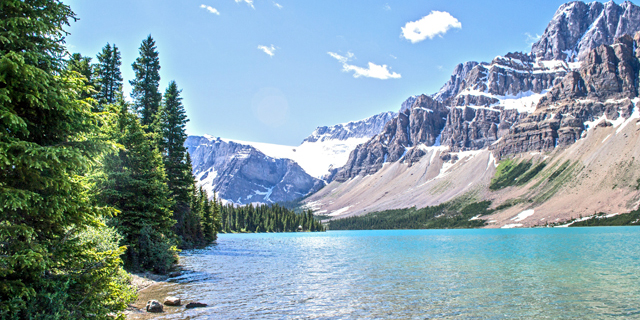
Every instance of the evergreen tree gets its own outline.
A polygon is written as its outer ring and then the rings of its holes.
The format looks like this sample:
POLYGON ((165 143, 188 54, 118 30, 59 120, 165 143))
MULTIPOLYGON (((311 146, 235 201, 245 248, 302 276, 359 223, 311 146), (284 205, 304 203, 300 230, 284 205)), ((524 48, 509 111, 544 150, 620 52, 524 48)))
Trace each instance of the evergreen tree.
POLYGON ((114 140, 124 147, 115 154, 107 156, 104 160, 104 178, 100 181, 101 191, 100 199, 106 204, 117 208, 120 212, 113 220, 114 224, 124 237, 123 241, 128 247, 125 259, 126 265, 133 270, 145 269, 161 273, 167 272, 176 259, 175 238, 171 228, 175 222, 172 218, 171 208, 173 205, 166 182, 166 177, 160 153, 154 144, 150 134, 145 133, 136 116, 128 112, 128 106, 122 102, 117 120, 111 131, 114 140))
POLYGON ((98 100, 101 105, 116 103, 119 97, 122 93, 122 83, 123 81, 120 68, 121 64, 121 55, 116 45, 111 46, 108 42, 107 44, 97 56, 99 62, 96 68, 99 83, 98 100))
POLYGON ((91 63, 91 57, 87 57, 83 56, 79 53, 72 54, 67 62, 66 70, 79 73, 84 79, 84 84, 87 89, 82 91, 79 97, 83 99, 89 98, 94 96, 94 89, 95 83, 93 75, 93 66, 91 63))
POLYGON ((188 121, 185 110, 182 104, 182 99, 180 96, 181 90, 179 90, 175 81, 171 81, 164 95, 164 102, 161 114, 161 122, 160 126, 162 130, 161 147, 163 151, 163 157, 170 193, 177 202, 189 203, 194 186, 194 178, 191 171, 191 164, 184 144, 187 137, 185 130, 185 126, 188 121))
POLYGON ((69 6, 57 0, 2 0, 0 4, 0 319, 107 319, 111 313, 123 310, 134 297, 133 291, 120 279, 123 275, 119 256, 125 249, 112 246, 97 248, 96 240, 82 236, 93 230, 102 235, 104 226, 99 218, 113 211, 95 206, 89 198, 90 188, 87 177, 93 169, 94 161, 108 146, 102 139, 99 124, 101 116, 92 112, 90 100, 83 100, 80 93, 89 91, 85 80, 78 73, 65 70, 64 28, 75 17, 69 6))
POLYGON ((141 118, 141 124, 146 127, 147 132, 153 131, 152 125, 157 119, 159 109, 162 98, 159 89, 160 74, 159 73, 160 67, 157 48, 156 48, 154 39, 149 35, 142 43, 139 49, 139 56, 132 65, 135 75, 135 79, 131 80, 132 91, 131 96, 135 101, 135 107, 141 118))

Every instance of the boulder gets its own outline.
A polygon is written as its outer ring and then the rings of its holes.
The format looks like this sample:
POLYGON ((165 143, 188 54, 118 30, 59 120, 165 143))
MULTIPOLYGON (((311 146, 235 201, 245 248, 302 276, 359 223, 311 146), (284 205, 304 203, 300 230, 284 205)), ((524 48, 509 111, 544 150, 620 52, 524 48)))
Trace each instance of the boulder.
POLYGON ((149 300, 146 305, 146 311, 149 312, 155 313, 159 313, 163 312, 163 306, 159 301, 155 300, 149 300))
POLYGON ((207 307, 208 305, 204 303, 196 302, 191 302, 184 306, 188 309, 197 308, 207 307))
POLYGON ((170 306, 180 306, 181 304, 181 299, 176 297, 170 296, 165 298, 164 304, 170 306))

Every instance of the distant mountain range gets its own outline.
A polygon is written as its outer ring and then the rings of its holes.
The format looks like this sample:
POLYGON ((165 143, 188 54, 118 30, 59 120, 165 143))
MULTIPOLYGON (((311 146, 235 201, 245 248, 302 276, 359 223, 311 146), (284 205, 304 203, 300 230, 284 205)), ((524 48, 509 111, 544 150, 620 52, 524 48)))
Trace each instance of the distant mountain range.
POLYGON ((222 198, 237 203, 285 201, 304 195, 307 207, 336 218, 391 209, 435 205, 461 197, 492 201, 499 210, 484 219, 493 227, 533 226, 603 212, 614 214, 638 208, 640 196, 640 116, 637 106, 640 63, 640 8, 628 1, 618 5, 611 1, 606 3, 571 2, 560 6, 538 42, 533 45, 530 53, 508 53, 489 62, 465 62, 456 67, 449 81, 437 92, 430 95, 420 94, 410 97, 402 104, 398 113, 389 112, 356 122, 329 127, 320 127, 298 147, 235 142, 209 137, 189 137, 187 145, 192 156, 196 178, 210 191, 216 190, 222 198))
POLYGON ((270 203, 294 200, 316 191, 332 180, 336 170, 345 164, 351 151, 358 145, 380 132, 386 123, 397 115, 393 112, 385 112, 365 119, 336 125, 319 127, 298 146, 289 146, 250 142, 234 141, 208 136, 189 136, 185 144, 191 156, 194 174, 200 185, 212 195, 214 190, 224 200, 238 204, 245 204, 257 202, 270 203))

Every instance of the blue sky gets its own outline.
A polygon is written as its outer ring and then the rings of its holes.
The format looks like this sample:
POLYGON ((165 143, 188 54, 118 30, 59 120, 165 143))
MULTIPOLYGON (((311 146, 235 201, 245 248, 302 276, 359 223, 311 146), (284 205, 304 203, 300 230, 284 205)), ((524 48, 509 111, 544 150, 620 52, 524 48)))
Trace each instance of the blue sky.
POLYGON ((65 0, 81 19, 70 26, 67 41, 69 51, 94 57, 107 42, 116 44, 122 52, 122 71, 125 82, 125 93, 131 92, 128 82, 133 76, 131 64, 137 56, 141 41, 150 33, 157 42, 161 66, 161 89, 163 93, 169 80, 175 80, 180 88, 190 121, 186 132, 195 135, 209 134, 231 139, 292 145, 297 145, 318 126, 329 125, 361 119, 385 111, 396 110, 409 95, 434 93, 444 84, 457 64, 468 60, 487 61, 511 51, 529 52, 533 37, 542 33, 556 10, 565 1, 405 1, 385 1, 201 0, 90 0, 65 0))

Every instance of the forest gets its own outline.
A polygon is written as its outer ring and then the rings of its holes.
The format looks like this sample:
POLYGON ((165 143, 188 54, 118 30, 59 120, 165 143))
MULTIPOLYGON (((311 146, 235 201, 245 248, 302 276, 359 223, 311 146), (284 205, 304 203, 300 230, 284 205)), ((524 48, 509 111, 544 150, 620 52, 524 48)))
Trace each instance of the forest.
POLYGON ((221 206, 220 215, 221 219, 220 232, 287 232, 308 231, 312 232, 325 231, 325 227, 314 216, 311 210, 304 211, 300 214, 296 214, 294 211, 277 204, 269 205, 259 205, 255 207, 253 205, 249 205, 238 207, 229 204, 225 206, 221 206))

